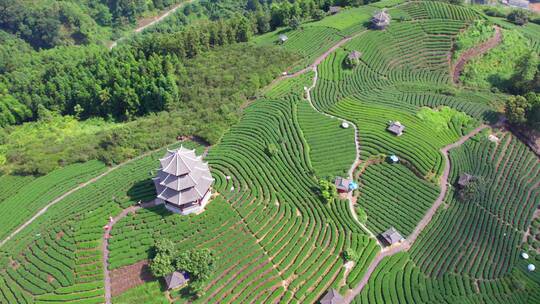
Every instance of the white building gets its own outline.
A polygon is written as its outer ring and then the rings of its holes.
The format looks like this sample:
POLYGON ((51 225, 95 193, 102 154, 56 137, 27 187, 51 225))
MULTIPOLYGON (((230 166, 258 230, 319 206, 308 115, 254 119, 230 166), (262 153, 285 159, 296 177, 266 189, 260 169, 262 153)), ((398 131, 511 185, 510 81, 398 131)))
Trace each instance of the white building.
POLYGON ((155 178, 153 179, 157 194, 156 203, 165 205, 168 210, 185 215, 193 213, 199 213, 203 211, 211 195, 211 185, 214 180, 211 175, 207 163, 203 162, 201 157, 196 155, 194 151, 181 147, 179 149, 173 150, 168 150, 165 156, 160 159, 161 166, 155 178))
POLYGON ((525 9, 529 9, 529 1, 527 0, 508 0, 508 5, 513 7, 525 9))

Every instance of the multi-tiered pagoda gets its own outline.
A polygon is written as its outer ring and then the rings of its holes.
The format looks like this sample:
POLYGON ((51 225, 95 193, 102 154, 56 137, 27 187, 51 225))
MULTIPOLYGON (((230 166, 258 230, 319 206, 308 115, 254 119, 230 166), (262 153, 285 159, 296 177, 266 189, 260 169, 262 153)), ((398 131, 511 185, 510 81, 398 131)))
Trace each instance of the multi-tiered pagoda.
POLYGON ((199 213, 203 211, 205 206, 208 202, 211 195, 211 185, 214 180, 211 175, 207 163, 203 162, 201 157, 196 155, 194 151, 181 147, 179 149, 173 150, 168 150, 165 156, 159 160, 161 165, 156 177, 153 179, 157 193, 156 204, 164 204, 168 210, 185 215, 192 213, 199 213))
POLYGON ((390 23, 391 18, 389 14, 387 13, 386 9, 384 9, 374 14, 371 20, 372 24, 375 29, 379 29, 381 30, 386 28, 390 23))

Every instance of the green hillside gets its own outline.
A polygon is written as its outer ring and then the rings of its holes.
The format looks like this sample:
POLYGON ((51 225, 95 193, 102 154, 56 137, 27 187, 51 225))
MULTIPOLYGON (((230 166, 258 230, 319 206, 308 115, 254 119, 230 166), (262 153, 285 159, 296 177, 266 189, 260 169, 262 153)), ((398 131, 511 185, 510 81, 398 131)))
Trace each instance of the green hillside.
MULTIPOLYGON (((524 136, 538 127, 540 114, 540 69, 536 17, 533 13, 522 27, 493 14, 492 8, 442 1, 319 2, 301 1, 235 1, 195 3, 145 32, 127 38, 111 51, 91 40, 84 46, 72 46, 73 32, 63 32, 58 45, 39 46, 37 41, 7 28, 1 19, 0 75, 0 303, 48 304, 59 303, 317 303, 328 294, 341 294, 344 303, 540 303, 540 231, 540 159, 524 136), (167 171, 167 179, 179 175, 178 200, 199 193, 192 170, 206 171, 206 161, 213 179, 210 200, 203 212, 183 216, 151 202, 158 196, 155 176, 167 171), (166 290, 167 280, 151 276, 165 264, 166 273, 185 270, 191 280, 177 289, 166 290), (180 146, 194 150, 196 157, 181 158, 169 168, 163 155, 180 146), (338 193, 333 179, 338 176, 351 181, 338 193), (390 23, 376 29, 371 20, 375 14, 390 23), (334 14, 325 12, 337 4, 341 8, 334 14)), ((134 10, 111 10, 112 2, 37 2, 20 9, 55 20, 66 7, 75 7, 105 36, 138 18, 174 3, 154 2, 120 2, 134 10), (100 24, 96 12, 109 12, 111 24, 100 24), (38 9, 45 4, 53 13, 38 9)))

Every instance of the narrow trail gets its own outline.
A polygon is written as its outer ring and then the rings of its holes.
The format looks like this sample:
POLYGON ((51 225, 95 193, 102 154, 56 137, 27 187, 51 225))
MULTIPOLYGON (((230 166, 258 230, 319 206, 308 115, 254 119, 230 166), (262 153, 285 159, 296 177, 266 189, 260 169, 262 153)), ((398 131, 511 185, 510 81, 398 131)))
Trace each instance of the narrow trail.
POLYGON ((462 137, 457 141, 444 147, 440 150, 444 157, 445 161, 445 168, 439 180, 441 190, 439 196, 431 207, 426 213, 422 219, 417 225, 412 233, 405 240, 398 244, 387 247, 380 251, 368 267, 362 279, 354 289, 349 290, 345 296, 345 303, 350 303, 362 290, 368 282, 373 272, 381 261, 386 257, 391 256, 400 252, 409 250, 425 227, 430 223, 437 210, 444 201, 448 188, 448 179, 451 168, 451 163, 448 154, 450 150, 459 147, 469 139, 488 127, 489 126, 483 124, 462 137))
MULTIPOLYGON (((305 68, 292 74, 282 76, 277 78, 268 85, 268 88, 285 79, 296 77, 305 73, 312 71, 314 72, 313 82, 309 88, 305 88, 306 98, 312 108, 319 113, 328 117, 339 120, 342 122, 346 122, 354 128, 354 132, 356 152, 355 159, 348 172, 348 178, 352 179, 353 177, 354 170, 360 162, 360 148, 358 130, 355 124, 349 121, 321 111, 315 107, 312 101, 311 94, 312 89, 316 86, 318 79, 318 73, 317 68, 320 63, 333 52, 351 40, 365 33, 367 31, 363 31, 351 36, 344 37, 318 57, 315 60, 312 64, 305 68)), ((354 208, 352 193, 348 193, 349 209, 353 218, 360 227, 367 233, 376 240, 376 235, 363 224, 359 220, 354 208)), ((381 245, 377 240, 377 244, 381 245)))
MULTIPOLYGON (((355 152, 356 152, 355 159, 353 163, 348 171, 348 178, 353 179, 354 170, 360 161, 360 145, 359 140, 358 129, 356 125, 352 122, 347 120, 321 111, 314 106, 311 95, 311 91, 316 85, 318 79, 318 75, 317 66, 324 58, 321 59, 322 56, 317 59, 320 59, 317 64, 311 65, 311 69, 314 73, 313 81, 312 85, 308 88, 306 88, 306 98, 312 108, 319 113, 328 117, 339 120, 347 123, 354 128, 354 132, 355 152)), ((349 209, 353 218, 359 226, 373 238, 377 241, 378 245, 382 247, 380 243, 379 243, 375 234, 362 223, 359 220, 354 208, 352 193, 351 191, 347 194, 349 205, 349 209)), ((324 56, 327 56, 331 52, 326 52, 324 56)), ((337 49, 337 47, 332 47, 333 50, 337 49)))
MULTIPOLYGON (((132 30, 132 33, 139 33, 146 29, 147 28, 156 24, 162 21, 177 10, 187 4, 193 2, 193 0, 189 0, 184 2, 175 5, 161 14, 153 18, 155 19, 151 21, 151 22, 143 24, 132 30)), ((124 40, 129 36, 127 35, 126 35, 114 41, 110 44, 109 49, 112 49, 118 45, 118 43, 124 40)))
POLYGON ((109 168, 101 174, 85 182, 80 184, 74 188, 64 193, 51 201, 41 209, 27 221, 15 230, 8 236, 0 242, 0 247, 14 237, 24 229, 31 224, 38 218, 44 214, 49 208, 56 204, 75 192, 90 185, 111 173, 112 172, 126 165, 151 154, 162 149, 162 148, 150 151, 149 151, 137 157, 131 159, 125 162, 109 168))
POLYGON ((500 27, 495 26, 495 35, 483 43, 476 46, 462 53, 456 63, 452 69, 452 75, 454 83, 459 83, 459 77, 466 63, 471 59, 478 56, 482 55, 486 53, 493 48, 500 44, 502 40, 502 33, 500 27))
POLYGON ((144 203, 123 209, 121 213, 116 216, 107 224, 108 228, 106 228, 102 240, 102 262, 104 274, 104 282, 105 296, 106 304, 111 304, 112 302, 111 281, 109 267, 109 248, 108 250, 110 236, 110 232, 115 224, 123 218, 127 216, 128 214, 133 213, 143 208, 147 208, 155 206, 154 201, 144 203))
MULTIPOLYGON (((445 168, 443 173, 440 178, 440 183, 441 191, 439 196, 432 206, 426 213, 409 237, 400 244, 384 248, 383 249, 375 234, 359 221, 354 208, 352 193, 348 193, 349 208, 352 216, 359 226, 369 235, 377 241, 378 245, 382 248, 368 267, 362 279, 354 289, 348 291, 345 297, 345 303, 349 303, 358 295, 369 280, 371 275, 378 265, 384 258, 409 249, 423 230, 430 222, 437 210, 444 201, 448 187, 448 181, 451 165, 448 155, 449 150, 460 146, 470 138, 489 126, 482 125, 467 134, 463 136, 456 142, 442 148, 441 151, 445 159, 445 168)), ((308 72, 313 71, 314 75, 312 84, 309 88, 305 88, 306 98, 312 108, 319 113, 328 117, 347 123, 354 128, 356 153, 355 159, 348 172, 348 177, 352 179, 355 169, 360 163, 360 152, 359 133, 356 124, 343 118, 338 117, 321 111, 314 106, 311 95, 311 91, 315 88, 318 80, 318 75, 317 66, 330 54, 351 40, 363 34, 365 30, 352 36, 346 37, 339 41, 321 55, 316 58, 314 62, 305 68, 291 74, 280 76, 270 83, 267 87, 271 87, 282 80, 296 77, 308 72)), ((103 263, 105 278, 105 290, 106 304, 111 304, 111 286, 108 260, 109 256, 108 245, 109 233, 115 223, 123 218, 128 214, 137 211, 144 206, 132 206, 124 210, 110 222, 108 230, 104 233, 103 240, 103 263)), ((501 41, 501 37, 500 28, 496 27, 496 35, 478 47, 470 50, 462 55, 453 70, 454 82, 458 78, 466 62, 471 58, 487 52, 501 41)), ((192 1, 190 0, 178 5, 159 18, 143 27, 136 29, 135 32, 139 32, 152 25, 162 20, 181 6, 192 1)), ((115 42, 111 48, 118 44, 115 42)))
POLYGON ((323 54, 316 58, 314 62, 306 67, 294 73, 281 76, 273 80, 265 89, 266 90, 272 87, 277 83, 285 79, 292 78, 296 77, 313 70, 316 70, 317 66, 330 54, 351 40, 365 33, 367 31, 362 31, 354 35, 345 37, 339 41, 329 49, 323 53, 323 54))

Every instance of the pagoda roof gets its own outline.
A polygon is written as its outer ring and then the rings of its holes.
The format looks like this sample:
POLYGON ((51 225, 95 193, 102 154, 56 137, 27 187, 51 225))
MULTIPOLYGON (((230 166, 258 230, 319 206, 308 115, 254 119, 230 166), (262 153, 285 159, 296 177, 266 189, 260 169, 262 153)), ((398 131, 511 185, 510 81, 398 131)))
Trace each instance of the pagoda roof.
POLYGON ((389 14, 387 13, 385 9, 384 9, 374 14, 371 20, 374 25, 378 28, 381 29, 389 25, 390 23, 391 18, 389 14))
POLYGON ((153 181, 156 188, 157 197, 178 206, 196 202, 205 196, 214 180, 211 175, 207 163, 203 162, 201 157, 196 156, 194 151, 181 147, 176 150, 169 150, 164 158, 160 159, 161 167, 153 181))
POLYGON ((166 156, 160 159, 162 171, 177 176, 188 174, 193 169, 200 159, 200 157, 197 157, 194 150, 190 150, 183 147, 178 148, 180 149, 174 150, 168 150, 166 156))
POLYGON ((372 20, 377 21, 388 21, 390 20, 390 16, 386 11, 386 9, 384 9, 374 14, 372 20))

